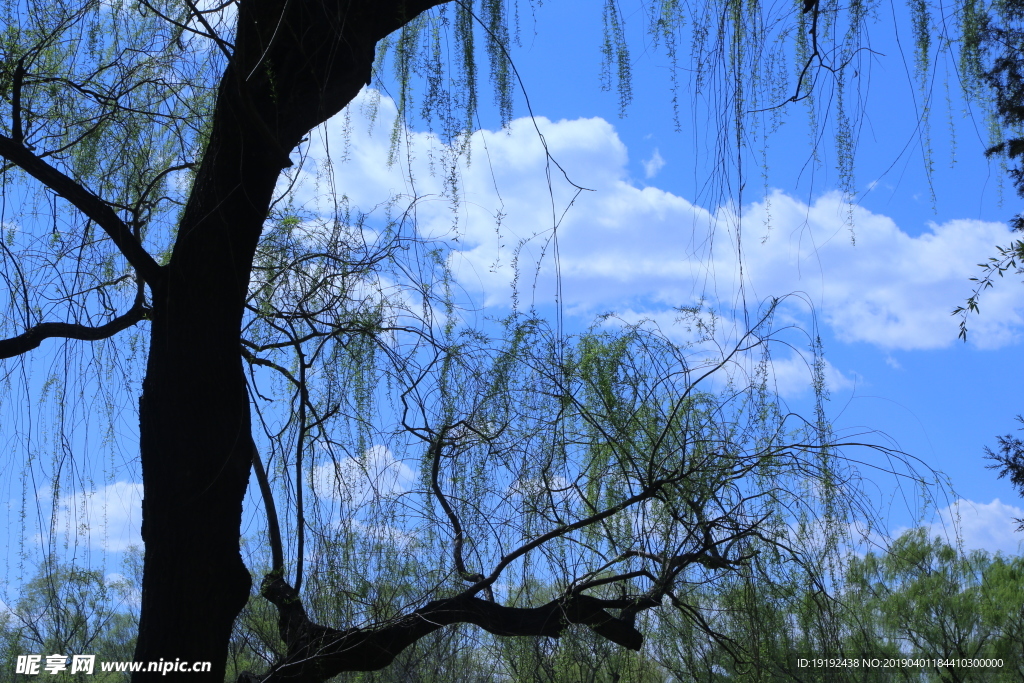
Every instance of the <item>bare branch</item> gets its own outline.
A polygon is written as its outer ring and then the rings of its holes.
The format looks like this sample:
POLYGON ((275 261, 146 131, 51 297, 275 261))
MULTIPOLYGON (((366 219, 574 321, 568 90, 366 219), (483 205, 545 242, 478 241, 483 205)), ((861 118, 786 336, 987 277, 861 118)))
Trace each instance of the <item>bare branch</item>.
POLYGON ((451 523, 454 532, 453 551, 455 566, 461 578, 467 581, 476 582, 483 580, 483 574, 469 572, 465 567, 463 555, 464 535, 460 520, 440 488, 438 480, 439 476, 439 467, 446 436, 450 430, 461 425, 467 425, 463 420, 453 425, 446 425, 432 442, 430 448, 430 453, 432 462, 431 479, 431 487, 433 492, 451 523))
POLYGON ((35 349, 47 338, 62 338, 89 341, 95 341, 108 338, 146 318, 151 310, 138 301, 127 312, 103 325, 95 327, 72 323, 55 322, 43 323, 34 326, 22 334, 12 338, 0 340, 0 359, 14 357, 35 349))
POLYGON ((82 185, 47 163, 19 142, 0 134, 0 156, 15 164, 73 205, 102 228, 127 260, 148 284, 155 285, 162 279, 162 268, 143 247, 127 225, 105 202, 82 185))
POLYGON ((256 476, 264 502, 264 508, 267 515, 269 537, 272 554, 272 568, 270 576, 284 577, 284 563, 283 546, 281 537, 280 528, 272 491, 267 474, 255 443, 253 443, 253 463, 256 476))
POLYGON ((472 593, 494 583, 498 578, 503 570, 515 560, 551 540, 565 535, 578 529, 592 525, 620 512, 637 503, 654 497, 664 484, 664 481, 655 481, 639 493, 623 501, 600 512, 570 524, 561 526, 539 536, 508 554, 502 557, 490 575, 470 588, 468 592, 472 593))
MULTIPOLYGON (((209 33, 205 33, 187 25, 181 23, 162 13, 158 10, 149 2, 142 0, 141 4, 154 13, 156 16, 180 29, 214 41, 230 60, 231 54, 226 48, 233 48, 232 45, 218 36, 204 19, 203 12, 197 11, 192 3, 188 3, 190 10, 202 19, 203 26, 208 29, 209 33)), ((230 4, 230 2, 219 6, 222 8, 230 4)))
MULTIPOLYGON (((243 347, 241 350, 242 357, 251 364, 265 366, 273 369, 277 371, 287 378, 294 385, 299 386, 299 382, 290 371, 277 364, 272 361, 258 357, 251 353, 243 347)), ((244 340, 243 343, 252 345, 244 340)))
POLYGON ((21 94, 25 72, 24 65, 24 56, 18 60, 13 76, 12 91, 12 138, 17 144, 21 144, 24 139, 24 134, 21 116, 21 94))

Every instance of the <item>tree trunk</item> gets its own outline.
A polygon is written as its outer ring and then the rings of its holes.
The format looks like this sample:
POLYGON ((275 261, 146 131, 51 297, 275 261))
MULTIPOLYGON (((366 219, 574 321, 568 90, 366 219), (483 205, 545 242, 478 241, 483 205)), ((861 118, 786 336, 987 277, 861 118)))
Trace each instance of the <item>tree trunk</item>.
MULTIPOLYGON (((211 138, 163 280, 153 288, 152 330, 147 371, 140 406, 141 454, 144 490, 142 535, 145 543, 142 612, 135 661, 211 661, 209 675, 188 674, 189 680, 223 680, 231 625, 248 598, 251 580, 238 551, 242 509, 253 454, 248 396, 240 353, 240 328, 253 256, 282 160, 265 152, 267 147, 251 143, 259 137, 230 104, 231 95, 223 85, 211 138)), ((160 672, 135 674, 134 681, 164 678, 160 672)))
MULTIPOLYGON (((252 445, 249 405, 240 352, 240 332, 253 257, 281 169, 289 165, 287 154, 309 130, 338 112, 369 82, 376 42, 438 2, 434 0, 404 1, 336 0, 332 2, 241 2, 231 59, 221 80, 209 141, 180 225, 172 256, 157 282, 149 282, 153 293, 151 344, 140 407, 141 455, 144 491, 142 535, 145 543, 141 620, 135 662, 211 662, 211 672, 178 674, 189 681, 223 681, 231 625, 248 598, 252 580, 240 557, 241 514, 251 465, 252 445)), ((133 673, 132 681, 169 680, 162 671, 133 673)))

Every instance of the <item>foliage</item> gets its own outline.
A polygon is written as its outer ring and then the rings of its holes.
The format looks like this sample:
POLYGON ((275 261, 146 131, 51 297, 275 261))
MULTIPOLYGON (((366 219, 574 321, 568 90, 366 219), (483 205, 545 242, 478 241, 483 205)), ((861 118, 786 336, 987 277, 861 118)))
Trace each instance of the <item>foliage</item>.
POLYGON ((926 667, 931 680, 1017 681, 1024 672, 1024 657, 1020 647, 1024 616, 1024 584, 1021 580, 1024 569, 1020 558, 993 557, 979 550, 964 554, 938 538, 929 539, 922 528, 904 533, 882 557, 872 553, 850 562, 848 598, 859 623, 857 634, 861 652, 889 652, 899 656, 927 659, 1003 659, 1004 666, 976 672, 939 665, 926 667))
MULTIPOLYGON (((1007 477, 1014 486, 1024 495, 1024 441, 1010 434, 997 437, 999 448, 997 453, 985 447, 986 458, 993 461, 987 468, 997 470, 999 478, 1007 477)), ((1024 531, 1024 519, 1017 520, 1020 525, 1019 530, 1024 531)), ((1024 424, 1024 418, 1018 415, 1016 420, 1024 424)))
MULTIPOLYGON (((14 673, 16 656, 30 654, 50 655, 95 654, 97 661, 126 661, 132 658, 138 621, 136 603, 139 598, 139 576, 104 576, 101 572, 84 570, 60 563, 51 557, 39 567, 37 576, 25 585, 18 603, 9 611, 0 615, 0 665, 7 674, 14 673)), ((124 680, 124 674, 101 672, 97 663, 93 674, 62 672, 60 680, 111 682, 124 680)), ((134 557, 129 556, 125 567, 131 572, 134 557)))
MULTIPOLYGON (((1024 152, 1024 138, 1020 137, 1024 129, 1024 63, 1020 60, 1024 47, 1024 4, 1017 0, 1003 0, 992 5, 991 12, 972 21, 976 28, 973 34, 979 48, 976 63, 972 63, 972 69, 983 76, 983 81, 994 94, 995 104, 992 123, 994 137, 1005 132, 1010 136, 986 150, 986 156, 1000 156, 1009 162, 1015 162, 1024 152)), ((979 277, 970 279, 978 284, 965 305, 956 308, 952 315, 960 315, 960 339, 967 341, 967 318, 970 313, 980 313, 979 304, 981 293, 995 285, 995 276, 1001 278, 1010 270, 1020 274, 1024 271, 1018 267, 1018 262, 1024 254, 1024 241, 1018 240, 1006 246, 997 245, 998 255, 989 258, 987 262, 978 264, 984 273, 979 277)), ((1017 193, 1024 197, 1024 169, 1019 166, 1007 169, 1017 193)), ((1024 232, 1024 214, 1019 214, 1009 221, 1014 232, 1024 232)))
MULTIPOLYGON (((49 339, 64 340, 59 362, 40 379, 20 360, 3 367, 11 419, 27 449, 15 469, 22 474, 24 519, 33 474, 52 481, 53 509, 41 516, 50 553, 64 540, 57 521, 61 493, 89 488, 96 469, 110 480, 142 470, 146 551, 136 653, 139 660, 179 656, 214 661, 213 679, 229 665, 239 681, 324 680, 341 672, 396 667, 445 675, 475 656, 457 641, 469 623, 496 637, 580 637, 513 657, 525 678, 554 666, 579 678, 654 677, 641 630, 655 623, 647 612, 671 601, 695 637, 740 625, 748 617, 781 623, 781 608, 752 609, 760 598, 785 605, 797 586, 828 586, 849 521, 868 514, 842 447, 825 418, 820 347, 811 343, 818 410, 812 422, 790 414, 768 387, 776 302, 769 303, 751 327, 719 337, 706 310, 683 311, 698 334, 682 343, 651 327, 606 320, 576 337, 523 311, 471 328, 447 263, 457 244, 426 240, 417 219, 418 197, 396 197, 376 212, 353 206, 335 189, 325 159, 315 209, 294 206, 308 133, 342 110, 365 85, 398 82, 392 160, 404 125, 440 128, 439 171, 456 217, 461 203, 458 173, 480 112, 478 44, 483 46, 500 123, 512 118, 518 7, 502 1, 236 2, 198 6, 190 0, 15 0, 1 5, 0 70, 3 241, 0 268, 8 293, 0 326, 0 358, 24 357, 49 339), (250 470, 263 514, 246 559, 266 571, 255 602, 238 544, 250 470), (118 458, 122 422, 138 405, 140 457, 118 458), (100 342, 83 361, 68 340, 100 342), (109 459, 82 464, 82 452, 96 458, 94 429, 109 459), (601 673, 576 657, 600 650, 601 673), (704 615, 720 609, 729 616, 722 625, 704 615)), ((744 187, 744 157, 760 152, 757 134, 777 127, 783 105, 802 101, 823 126, 836 94, 835 140, 844 190, 852 191, 856 120, 845 112, 847 70, 863 66, 870 4, 830 0, 782 5, 723 0, 691 6, 667 0, 642 6, 644 40, 665 47, 676 86, 682 72, 726 124, 715 127, 719 188, 744 187)), ((623 111, 631 98, 630 24, 619 3, 605 2, 602 83, 617 89, 623 111)), ((31 610, 47 595, 42 584, 30 588, 23 616, 41 639, 82 638, 100 608, 63 597, 74 613, 48 623, 31 610)), ((837 643, 828 603, 801 602, 803 638, 824 649, 837 643)), ((925 3, 914 3, 918 72, 928 69, 933 23, 925 3)), ((755 642, 758 661, 774 659, 787 645, 763 632, 755 642)), ((963 3, 964 59, 974 60, 973 3, 963 3)), ((47 572, 99 591, 101 578, 51 565, 47 572)))
MULTIPOLYGON (((987 83, 995 93, 997 123, 1012 136, 987 149, 986 155, 998 155, 1010 162, 1018 161, 1024 153, 1024 98, 1024 24, 1024 4, 1018 0, 1004 0, 995 5, 993 15, 980 23, 979 44, 984 47, 989 60, 989 69, 983 73, 987 83)), ((967 340, 967 318, 970 313, 980 313, 979 302, 982 292, 994 286, 996 275, 1000 278, 1011 271, 1018 275, 1024 273, 1017 263, 1024 258, 1024 240, 1017 240, 1008 245, 997 245, 998 256, 990 257, 986 263, 977 264, 983 271, 982 276, 970 280, 978 284, 964 306, 958 307, 952 313, 961 316, 959 338, 967 340)), ((1024 442, 1012 435, 998 436, 998 453, 985 446, 986 458, 994 462, 987 467, 997 470, 1000 478, 1006 477, 1024 496, 1024 442)), ((1018 194, 1024 198, 1024 167, 1018 165, 1007 170, 1018 194)), ((1012 217, 1010 224, 1014 232, 1024 232, 1024 213, 1012 217)), ((1020 528, 1024 531, 1024 519, 1019 519, 1020 528)), ((1021 416, 1017 416, 1017 421, 1024 422, 1021 416)))
MULTIPOLYGON (((679 345, 648 325, 597 327, 579 336, 559 337, 541 320, 518 315, 505 320, 494 337, 454 327, 428 347, 414 337, 408 350, 395 339, 375 350, 309 327, 291 332, 292 344, 274 343, 274 350, 298 349, 297 366, 316 352, 337 359, 330 381, 368 388, 354 394, 360 402, 327 408, 319 381, 288 382, 306 391, 310 417, 319 427, 304 432, 306 482, 316 496, 301 509, 309 533, 305 554, 321 559, 307 571, 297 564, 294 582, 303 584, 307 607, 318 623, 353 624, 391 620, 433 596, 454 596, 482 589, 499 602, 518 608, 585 595, 621 608, 622 618, 652 626, 642 612, 670 598, 695 633, 715 633, 702 590, 727 590, 733 573, 769 592, 797 582, 824 587, 848 522, 868 513, 826 422, 807 423, 784 411, 765 385, 774 303, 756 327, 721 358, 707 352, 708 338, 679 345), (736 388, 724 377, 749 372, 750 352, 764 352, 750 385, 736 388), (538 576, 546 579, 544 591, 534 589, 538 576), (398 395, 397 406, 377 403, 398 395), (389 411, 400 410, 397 428, 389 411)), ((580 666, 572 651, 581 636, 563 636, 569 644, 513 643, 500 646, 514 676, 537 677, 563 657, 580 666)), ((819 651, 836 645, 825 641, 831 618, 827 604, 812 601, 803 606, 805 625, 818 624, 823 634, 812 643, 819 651)), ((599 659, 643 677, 644 661, 611 649, 599 659)), ((730 610, 745 615, 753 595, 733 591, 730 610)), ((271 632, 254 651, 279 653, 281 644, 271 632)), ((694 329, 713 329, 697 308, 689 313, 694 329)))
MULTIPOLYGON (((922 527, 904 532, 886 551, 846 555, 835 584, 826 591, 795 576, 790 585, 758 581, 752 572, 686 588, 675 605, 649 619, 650 644, 637 654, 617 648, 587 629, 571 628, 558 639, 492 637, 465 627, 437 631, 405 650, 390 667, 381 671, 343 673, 331 680, 337 683, 442 683, 491 683, 495 681, 562 683, 660 682, 671 680, 680 683, 818 681, 886 682, 896 680, 996 683, 1018 681, 1024 672, 1024 558, 960 551, 938 537, 929 539, 922 527), (824 656, 830 652, 840 658, 1001 659, 1004 666, 979 669, 936 667, 894 669, 859 667, 854 671, 795 666, 799 657, 824 656), (692 616, 698 607, 711 628, 700 628, 692 616)), ((82 647, 104 660, 130 659, 130 624, 134 610, 130 597, 140 590, 138 575, 106 583, 100 575, 64 567, 43 566, 21 602, 6 618, 2 638, 5 659, 23 652, 66 652, 82 647), (48 583, 54 575, 66 581, 58 587, 48 583)), ((255 663, 269 664, 283 645, 277 637, 274 613, 256 593, 236 623, 228 680, 255 663)), ((347 610, 344 595, 323 590, 316 593, 324 610, 347 610)), ((530 591, 553 596, 558 586, 536 584, 530 591)), ((397 590, 409 577, 392 577, 397 590)), ((87 680, 105 680, 99 673, 87 680)))
POLYGON ((1024 615, 1024 593, 1021 581, 1022 557, 994 557, 979 550, 964 554, 941 539, 929 539, 921 528, 905 532, 883 552, 847 556, 836 582, 826 591, 811 584, 783 586, 734 581, 732 586, 702 592, 701 600, 719 607, 708 611, 718 632, 717 639, 688 627, 670 610, 658 624, 657 661, 679 681, 856 681, 865 683, 904 680, 994 682, 1019 680, 1024 666, 1024 654, 1020 646, 1024 615), (797 658, 830 657, 841 659, 916 659, 928 662, 949 659, 1002 659, 1003 666, 979 668, 933 665, 914 667, 798 668, 797 658), (745 609, 732 608, 734 596, 745 591, 756 596, 745 609), (821 620, 822 614, 831 614, 831 620, 821 620))

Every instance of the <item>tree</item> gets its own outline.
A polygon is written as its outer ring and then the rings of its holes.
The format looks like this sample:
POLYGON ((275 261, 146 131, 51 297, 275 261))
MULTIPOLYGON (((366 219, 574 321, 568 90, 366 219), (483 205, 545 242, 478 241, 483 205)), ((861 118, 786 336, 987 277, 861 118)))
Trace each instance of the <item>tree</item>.
MULTIPOLYGON (((402 113, 411 111, 414 75, 426 73, 426 108, 456 150, 477 110, 475 35, 486 45, 502 120, 511 114, 511 42, 506 4, 410 0, 307 2, 241 0, 209 7, 182 0, 26 2, 5 4, 0 93, 7 106, 0 137, 5 209, 4 273, 9 299, 0 357, 20 358, 54 339, 100 342, 93 358, 45 387, 67 397, 80 372, 105 383, 97 408, 116 413, 109 387, 136 352, 139 330, 146 330, 144 378, 138 400, 145 561, 136 660, 212 661, 206 680, 223 679, 232 625, 250 597, 252 581, 239 548, 244 501, 251 471, 258 482, 272 557, 260 593, 276 606, 285 650, 266 673, 240 675, 244 680, 323 680, 336 671, 385 667, 400 651, 444 625, 467 622, 499 635, 557 636, 574 623, 626 648, 641 647, 637 615, 669 598, 689 573, 725 573, 745 564, 766 546, 800 557, 780 536, 787 502, 835 514, 844 484, 834 440, 820 417, 790 434, 791 423, 760 381, 712 400, 699 382, 773 337, 764 325, 753 326, 716 362, 699 372, 681 348, 633 329, 620 338, 584 337, 576 349, 530 320, 511 323, 503 347, 454 328, 445 263, 414 235, 415 203, 372 230, 338 198, 332 215, 304 218, 275 189, 308 132, 342 110, 394 55, 402 113), (361 626, 322 626, 308 591, 306 537, 338 519, 316 518, 330 499, 345 503, 340 476, 349 460, 366 469, 375 419, 402 416, 389 434, 421 449, 421 517, 436 522, 431 557, 396 552, 392 527, 390 552, 373 532, 335 547, 340 565, 370 563, 374 573, 415 572, 417 606, 343 573, 361 626), (559 594, 541 605, 496 599, 502 572, 527 574, 546 551, 546 567, 557 571, 559 594), (276 373, 293 410, 276 426, 259 412, 264 449, 254 441, 253 409, 262 402, 260 372, 276 373), (501 529, 474 511, 471 484, 489 476, 486 500, 504 515, 501 529), (332 457, 337 498, 314 494, 314 477, 319 457, 332 457), (443 79, 441 40, 452 29, 458 85, 443 79), (380 387, 391 390, 392 413, 374 415, 380 387), (636 532, 654 519, 665 525, 638 546, 636 532), (386 293, 388 272, 401 275, 399 292, 386 293), (476 461, 505 466, 494 476, 473 467, 476 461), (282 495, 290 514, 278 516, 275 500, 282 495), (521 406, 504 400, 510 391, 522 392, 521 406), (598 588, 617 591, 616 597, 594 597, 598 588)), ((697 9, 694 61, 698 85, 725 74, 736 125, 723 127, 723 140, 744 138, 744 112, 782 105, 771 65, 786 56, 788 42, 767 39, 774 26, 754 4, 730 0, 697 9), (762 91, 748 84, 745 74, 770 74, 762 91)), ((817 74, 831 74, 841 96, 843 69, 858 58, 867 7, 821 2, 793 8, 779 36, 796 40, 791 101, 812 100, 817 74)), ((608 82, 615 69, 624 107, 629 98, 629 58, 621 9, 606 4, 608 82)), ((651 29, 675 63, 684 7, 667 1, 650 18, 651 29)), ((845 178, 850 179, 849 120, 839 116, 837 139, 845 178)), ((399 513, 394 497, 374 496, 375 504, 399 513)))
POLYGON ((1021 558, 992 557, 982 551, 964 553, 938 538, 928 539, 925 528, 905 532, 883 556, 869 553, 862 559, 854 558, 850 563, 847 576, 850 608, 858 617, 858 628, 852 635, 857 642, 855 653, 878 658, 889 651, 898 657, 919 658, 933 663, 924 668, 935 681, 1010 681, 1019 679, 1023 662, 1019 642, 1024 615, 1024 593, 1020 579, 1021 558), (1002 660, 1001 666, 989 666, 976 670, 941 664, 942 660, 1002 660))
MULTIPOLYGON (((800 544, 791 541, 786 510, 814 511, 831 506, 845 520, 846 503, 860 500, 847 484, 851 474, 833 463, 834 441, 812 424, 795 422, 765 395, 763 383, 719 394, 702 390, 703 382, 732 360, 693 366, 691 347, 681 347, 642 326, 618 332, 594 331, 576 338, 556 335, 539 319, 512 317, 494 347, 476 331, 443 337, 415 363, 405 355, 399 373, 372 371, 370 377, 387 377, 388 395, 397 395, 401 429, 385 442, 391 457, 420 444, 421 487, 395 491, 373 448, 360 458, 315 465, 314 488, 321 487, 316 509, 310 504, 303 515, 319 519, 317 554, 332 574, 327 590, 308 589, 314 575, 300 579, 310 596, 347 595, 343 613, 300 597, 278 563, 284 554, 271 524, 272 564, 261 593, 278 608, 285 651, 271 666, 269 678, 294 676, 322 680, 344 670, 382 668, 407 646, 447 625, 466 622, 498 635, 558 637, 574 623, 619 646, 638 651, 643 645, 640 614, 668 599, 684 599, 689 586, 737 569, 761 554, 759 579, 789 562, 816 571, 800 544), (362 468, 378 488, 360 503, 352 486, 351 468, 362 468), (555 589, 546 595, 509 587, 528 586, 531 576, 551 577, 555 589), (335 629, 321 623, 386 623, 386 627, 335 629)), ((757 325, 732 353, 742 350, 767 328, 757 325)), ((844 524, 838 523, 823 536, 830 540, 844 524)), ((324 439, 325 451, 344 445, 324 439)), ((362 443, 383 442, 382 433, 362 443)))
MULTIPOLYGON (((33 652, 51 654, 94 653, 99 659, 120 660, 131 659, 138 616, 132 613, 130 602, 138 598, 137 587, 129 577, 105 577, 98 572, 62 565, 50 557, 40 568, 39 574, 28 583, 20 601, 9 613, 0 615, 0 627, 3 662, 6 671, 15 672, 15 657, 33 652)), ((92 675, 81 672, 74 674, 65 673, 69 680, 81 681, 90 680, 108 681, 121 680, 122 675, 94 671, 92 675)))
MULTIPOLYGON (((438 630, 401 652, 389 668, 372 672, 344 672, 332 680, 342 683, 379 683, 502 680, 561 683, 592 683, 608 681, 713 681, 741 679, 759 681, 854 681, 858 683, 923 680, 999 683, 1019 680, 1024 670, 1024 590, 1022 558, 960 552, 938 537, 928 540, 926 528, 907 530, 887 551, 845 556, 832 595, 802 581, 807 575, 794 574, 792 583, 751 581, 755 573, 732 572, 685 594, 686 602, 660 612, 642 627, 649 638, 641 653, 618 648, 588 629, 570 628, 560 639, 487 637, 464 627, 438 630), (984 665, 833 669, 793 666, 797 658, 826 653, 827 641, 837 637, 843 642, 836 655, 852 659, 917 659, 928 664, 938 659, 1002 660, 984 665), (701 629, 685 612, 698 605, 712 627, 701 629), (821 610, 814 602, 830 600, 831 610, 821 610)), ((123 660, 130 656, 133 615, 141 577, 130 569, 135 554, 130 557, 128 576, 103 578, 96 573, 44 564, 18 606, 0 622, 0 654, 5 661, 42 643, 46 652, 73 652, 76 638, 92 640, 89 647, 106 658, 123 660), (103 627, 110 621, 119 622, 116 628, 103 627)), ((229 675, 275 659, 285 649, 277 635, 276 618, 266 601, 255 594, 237 622, 230 646, 229 675)), ((309 596, 342 612, 350 607, 348 595, 318 587, 309 596)), ((558 586, 532 586, 542 602, 560 593, 558 586)), ((82 681, 106 675, 102 670, 94 676, 78 675, 82 681)))
MULTIPOLYGON (((1024 5, 1015 0, 999 4, 982 25, 981 44, 988 59, 988 68, 984 73, 985 81, 995 94, 995 112, 997 116, 997 135, 1005 131, 1010 136, 986 150, 988 156, 1001 156, 1011 163, 1024 155, 1024 138, 1020 137, 1024 123, 1024 67, 1021 56, 1024 45, 1024 29, 1020 26, 1024 15, 1024 5)), ((1006 272, 1013 269, 1017 275, 1024 272, 1017 264, 1024 255, 1024 240, 1017 240, 1009 245, 997 247, 998 255, 979 265, 984 273, 981 277, 971 279, 979 284, 965 305, 954 310, 954 314, 961 314, 960 337, 966 342, 967 332, 966 317, 970 312, 979 313, 979 301, 981 293, 994 285, 995 276, 1003 277, 1006 272)), ((1008 477, 1013 485, 1024 495, 1024 443, 1013 435, 998 436, 998 452, 985 447, 986 458, 994 462, 988 467, 997 471, 1000 478, 1008 477)), ((1019 166, 1006 169, 1018 194, 1024 198, 1024 169, 1019 166)), ((1009 222, 1015 232, 1024 232, 1024 214, 1017 214, 1009 222)), ((1023 531, 1024 520, 1017 520, 1023 531)), ((1016 420, 1024 422, 1019 414, 1016 420)))
POLYGON ((718 635, 714 639, 672 610, 665 612, 655 633, 658 660, 678 681, 854 681, 861 683, 896 681, 1002 682, 1020 680, 1023 660, 1019 634, 1024 621, 1024 597, 1020 557, 993 557, 983 551, 963 552, 938 537, 929 539, 924 527, 906 531, 884 551, 845 556, 830 593, 800 580, 772 585, 745 581, 740 571, 727 577, 728 584, 700 596, 718 635), (898 659, 918 660, 918 666, 884 667, 859 666, 836 668, 794 666, 797 658, 819 657, 824 651, 849 661, 898 659), (814 604, 817 600, 830 603, 825 611, 814 604), (752 599, 743 599, 742 593, 759 593, 752 599))

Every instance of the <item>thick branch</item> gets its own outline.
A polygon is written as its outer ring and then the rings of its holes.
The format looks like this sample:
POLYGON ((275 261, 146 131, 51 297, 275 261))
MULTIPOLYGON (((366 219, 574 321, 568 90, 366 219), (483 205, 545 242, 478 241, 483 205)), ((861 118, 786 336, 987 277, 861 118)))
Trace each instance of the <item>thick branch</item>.
POLYGON ((569 623, 585 625, 612 642, 632 650, 639 650, 643 641, 641 633, 630 624, 609 614, 604 608, 623 605, 585 595, 573 595, 531 608, 508 607, 464 594, 449 598, 432 601, 408 615, 379 628, 335 630, 310 622, 296 592, 281 579, 268 577, 262 594, 278 607, 282 637, 287 644, 288 654, 263 677, 245 673, 238 678, 239 683, 258 681, 265 683, 320 683, 343 671, 372 671, 387 667, 401 651, 424 636, 445 626, 460 623, 472 624, 500 636, 534 636, 559 637, 569 623))
POLYGON ((272 556, 272 568, 271 575, 277 577, 283 577, 284 573, 283 545, 281 537, 280 528, 272 491, 267 474, 255 444, 253 442, 253 463, 256 476, 263 500, 268 522, 268 527, 272 556))
POLYGON ((570 524, 560 526, 534 539, 502 557, 490 575, 469 589, 470 593, 495 583, 502 571, 514 561, 536 548, 551 540, 565 535, 578 529, 593 525, 637 503, 653 498, 666 482, 662 480, 657 480, 637 494, 619 503, 600 512, 570 524))
POLYGON ((431 481, 432 490, 451 523, 454 535, 453 546, 453 553, 456 570, 463 579, 472 582, 483 581, 483 575, 469 572, 466 568, 463 556, 464 534, 459 518, 441 490, 439 483, 439 468, 442 455, 442 449, 445 444, 445 438, 451 427, 445 426, 432 444, 430 448, 432 462, 431 481))
MULTIPOLYGON (((243 345, 241 352, 242 357, 251 364, 269 367, 277 371, 283 375, 293 384, 297 387, 301 385, 291 372, 272 361, 256 356, 249 352, 243 345)), ((243 344, 253 345, 243 340, 243 344)))
POLYGON ((24 139, 24 133, 22 125, 21 112, 21 94, 25 72, 24 65, 24 56, 18 60, 14 73, 12 87, 12 138, 14 142, 20 145, 24 139))
POLYGON ((43 323, 34 326, 22 334, 9 339, 0 340, 0 359, 14 357, 36 348, 47 338, 63 338, 87 341, 95 341, 108 338, 146 318, 150 310, 138 301, 132 308, 122 315, 101 326, 95 327, 72 323, 55 322, 43 323))
POLYGON ((14 139, 0 135, 0 156, 15 164, 73 205, 102 228, 120 251, 146 282, 156 284, 161 278, 161 268, 132 233, 128 225, 102 200, 82 185, 50 165, 14 139))

